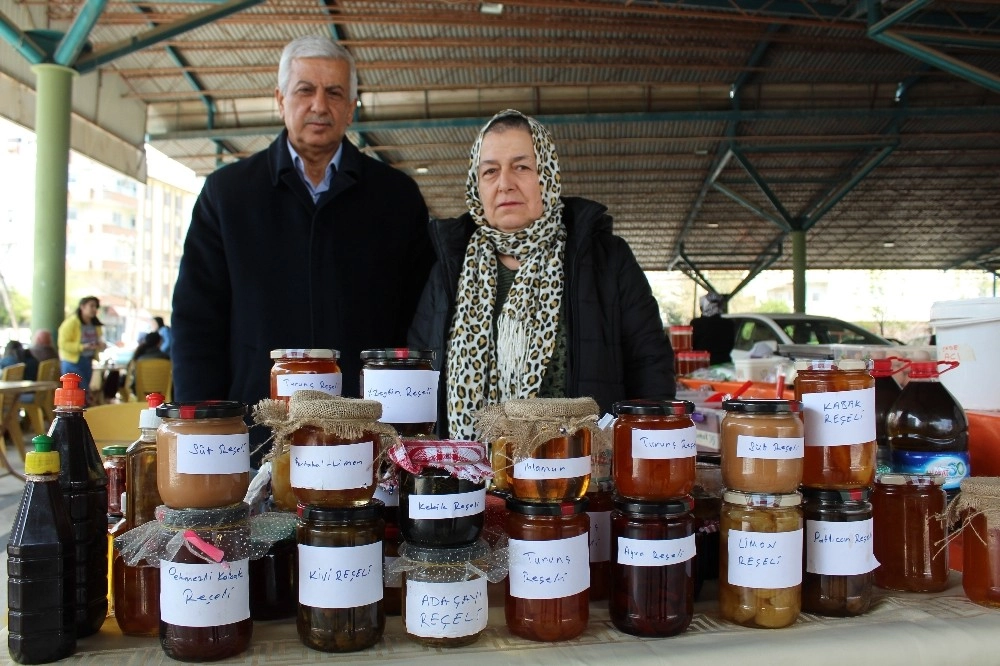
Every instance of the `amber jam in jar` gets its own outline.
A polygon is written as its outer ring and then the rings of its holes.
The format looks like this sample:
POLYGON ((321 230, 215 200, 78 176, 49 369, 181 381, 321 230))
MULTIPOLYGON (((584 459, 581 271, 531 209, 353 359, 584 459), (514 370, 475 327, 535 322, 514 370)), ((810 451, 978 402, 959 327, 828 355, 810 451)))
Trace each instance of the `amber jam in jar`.
POLYGON ((509 572, 506 582, 505 611, 506 624, 511 633, 526 639, 540 641, 558 641, 572 639, 585 631, 589 617, 589 522, 586 499, 578 499, 557 503, 529 503, 512 498, 507 500, 506 532, 509 538, 509 572))
POLYGON ((589 429, 583 428, 569 435, 550 439, 538 446, 530 458, 514 462, 510 453, 511 442, 504 437, 494 441, 492 445, 495 480, 494 487, 499 490, 509 489, 514 497, 523 501, 534 502, 559 502, 569 499, 577 499, 585 495, 590 482, 592 437, 589 429))
POLYGON ((803 532, 800 494, 755 494, 725 491, 720 519, 720 547, 719 600, 721 617, 745 626, 771 628, 778 628, 792 625, 799 616, 801 603, 803 532))
POLYGON ((300 504, 331 508, 367 505, 373 498, 377 485, 375 460, 379 453, 380 439, 377 433, 366 431, 357 439, 345 439, 314 426, 303 426, 292 432, 290 443, 290 481, 292 492, 300 504))
POLYGON ((950 508, 963 515, 963 588, 968 598, 975 603, 985 606, 1000 607, 1000 479, 993 477, 968 477, 960 481, 960 494, 954 505, 950 508))
POLYGON ((613 483, 609 480, 592 483, 586 496, 589 502, 587 512, 590 519, 589 545, 590 549, 590 601, 602 601, 609 598, 610 589, 612 537, 611 532, 611 516, 613 508, 613 483))
POLYGON ((242 402, 228 401, 205 401, 189 403, 168 403, 156 407, 156 414, 163 420, 156 433, 157 449, 157 485, 161 499, 169 507, 177 509, 190 508, 217 508, 242 502, 249 486, 250 452, 248 429, 243 420, 247 408, 242 402))
POLYGON ((872 507, 869 501, 870 490, 865 488, 838 491, 802 488, 802 509, 805 522, 804 569, 802 584, 802 610, 823 615, 836 616, 851 616, 863 614, 869 610, 872 599, 873 570, 879 565, 874 556, 872 507))
POLYGON ((237 655, 249 648, 253 627, 249 605, 249 559, 231 560, 228 554, 243 548, 250 539, 249 506, 243 502, 226 508, 202 510, 160 508, 161 524, 165 530, 184 531, 192 530, 200 540, 222 550, 223 562, 215 563, 193 553, 197 545, 179 548, 171 560, 160 560, 160 643, 167 656, 180 661, 213 661, 237 655), (192 604, 192 600, 206 601, 192 604))
POLYGON ((486 497, 485 480, 478 483, 453 476, 446 470, 427 466, 417 475, 399 467, 399 526, 404 541, 417 545, 429 547, 451 547, 472 544, 479 538, 485 519, 486 497))
POLYGON ((363 398, 380 402, 383 410, 380 421, 393 426, 402 438, 433 437, 437 416, 439 372, 433 369, 434 351, 401 348, 363 350, 360 356, 363 365, 361 375, 361 393, 363 398))
POLYGON ((689 325, 671 325, 669 328, 669 336, 672 349, 676 352, 692 350, 693 327, 689 325))
POLYGON ((125 456, 128 447, 118 445, 104 446, 101 450, 103 458, 103 465, 107 478, 107 514, 121 516, 124 508, 121 503, 122 495, 126 489, 126 482, 127 470, 125 456))
POLYGON ((696 448, 696 430, 690 415, 694 410, 693 403, 686 401, 656 401, 637 400, 614 403, 613 410, 615 416, 614 433, 613 476, 617 492, 624 497, 648 501, 662 500, 690 494, 695 482, 696 448))
POLYGON ((892 473, 880 475, 877 479, 871 498, 873 513, 874 555, 880 566, 875 570, 874 583, 881 588, 917 592, 941 591, 947 588, 949 571, 948 548, 942 547, 946 533, 944 475, 917 475, 892 473))
POLYGON ((671 636, 686 630, 693 616, 694 592, 694 568, 696 549, 692 512, 693 502, 691 496, 658 502, 643 502, 619 497, 615 499, 615 509, 612 515, 612 572, 609 611, 612 622, 620 631, 637 636, 671 636))
POLYGON ((383 504, 373 499, 368 505, 350 508, 322 508, 300 505, 297 530, 299 573, 299 601, 297 624, 299 638, 308 648, 329 652, 350 652, 364 649, 378 642, 384 632, 385 618, 383 603, 383 504))
POLYGON ((799 401, 775 399, 738 399, 723 402, 726 413, 721 425, 721 467, 723 484, 730 490, 764 493, 788 493, 796 491, 802 479, 804 447, 804 427, 800 417, 801 405, 799 401))
POLYGON ((278 449, 271 461, 271 488, 273 504, 281 511, 295 511, 298 503, 291 487, 290 474, 290 447, 287 441, 279 444, 274 444, 278 449))
POLYGON ((335 396, 342 396, 342 374, 338 362, 340 354, 338 350, 328 349, 277 349, 270 352, 273 365, 270 374, 270 398, 277 400, 288 401, 294 392, 300 390, 309 390, 320 391, 335 396))
POLYGON ((857 360, 833 361, 796 361, 795 397, 802 402, 804 421, 804 462, 802 485, 815 488, 840 489, 871 486, 875 476, 877 451, 875 417, 875 380, 868 372, 866 362, 857 360))

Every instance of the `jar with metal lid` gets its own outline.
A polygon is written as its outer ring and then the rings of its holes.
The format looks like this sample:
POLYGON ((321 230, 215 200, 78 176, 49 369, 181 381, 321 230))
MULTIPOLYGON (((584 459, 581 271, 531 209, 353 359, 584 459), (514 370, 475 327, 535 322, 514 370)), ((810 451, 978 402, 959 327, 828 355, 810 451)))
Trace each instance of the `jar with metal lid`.
POLYGON ((493 469, 501 489, 508 486, 514 497, 527 502, 559 502, 583 497, 589 487, 592 466, 591 453, 593 436, 597 431, 598 404, 591 398, 535 398, 513 400, 485 407, 476 414, 476 429, 492 446, 493 469))
POLYGON ((1000 479, 993 477, 969 477, 960 481, 960 494, 949 510, 953 518, 963 515, 963 572, 962 583, 965 594, 973 602, 985 606, 1000 607, 1000 518, 1000 479))
POLYGON ((694 501, 693 513, 695 524, 695 531, 697 552, 695 582, 695 598, 699 598, 704 580, 717 580, 719 571, 719 529, 723 489, 719 456, 705 454, 698 457, 696 465, 696 482, 692 494, 694 501))
POLYGON ((874 583, 880 588, 917 592, 941 591, 947 588, 949 572, 948 548, 942 547, 947 531, 945 515, 947 501, 944 487, 945 475, 882 474, 877 478, 871 498, 873 517, 874 557, 881 565, 875 570, 874 583))
POLYGON ((297 617, 298 638, 309 648, 327 652, 351 652, 367 648, 379 641, 386 627, 383 603, 383 550, 384 522, 381 516, 384 508, 381 502, 373 499, 368 505, 348 508, 323 508, 300 505, 297 530, 299 570, 299 605, 297 617))
POLYGON ((804 461, 802 485, 815 488, 840 489, 871 486, 875 477, 877 453, 875 418, 875 380, 868 371, 867 361, 843 359, 836 361, 796 361, 795 397, 802 402, 804 426, 804 461))
POLYGON ((803 497, 802 510, 805 523, 804 566, 802 585, 802 610, 827 616, 854 616, 866 613, 871 606, 874 571, 879 565, 874 556, 872 507, 869 501, 870 489, 862 488, 838 491, 804 488, 800 489, 803 497))
POLYGON ((380 401, 383 412, 381 421, 393 426, 401 437, 433 437, 437 417, 439 372, 433 369, 435 351, 401 348, 366 349, 359 355, 363 364, 361 374, 361 394, 364 399, 380 401))
POLYGON ((696 429, 690 415, 694 410, 693 403, 686 401, 657 401, 635 400, 615 403, 612 410, 617 418, 614 423, 614 454, 613 475, 617 492, 624 497, 646 501, 657 501, 691 494, 695 481, 696 447, 696 429))
POLYGON ((647 637, 673 636, 684 631, 693 619, 694 589, 694 566, 696 549, 692 511, 693 499, 689 496, 658 502, 646 502, 617 497, 612 515, 612 573, 609 612, 612 623, 620 630, 629 634, 647 637))
POLYGON ((489 548, 484 541, 478 540, 469 545, 450 548, 425 547, 405 542, 400 546, 400 557, 402 561, 402 619, 406 635, 420 644, 436 647, 458 647, 474 643, 486 628, 489 608, 485 571, 488 567, 489 548))
POLYGON ((252 524, 252 538, 263 537, 271 544, 264 556, 250 561, 250 603, 251 617, 256 621, 290 618, 296 616, 298 593, 296 523, 296 515, 290 513, 268 512, 257 516, 252 524))
POLYGON ((587 513, 590 519, 589 545, 590 551, 590 577, 591 585, 589 595, 590 601, 602 601, 608 599, 610 591, 610 581, 612 564, 611 559, 612 549, 611 518, 613 507, 613 482, 607 479, 592 483, 587 493, 588 505, 587 513))
POLYGON ((247 408, 242 402, 228 401, 205 401, 186 403, 169 403, 158 406, 155 413, 163 420, 157 431, 157 485, 160 496, 167 506, 175 509, 194 508, 218 508, 242 502, 249 486, 250 452, 248 429, 243 419, 247 408))
POLYGON ((737 399, 723 402, 726 413, 721 425, 721 467, 723 483, 728 489, 746 492, 771 493, 788 493, 796 491, 802 479, 804 450, 803 425, 800 415, 801 402, 793 400, 769 399, 737 399))
POLYGON ((342 374, 338 362, 340 351, 332 349, 275 349, 270 352, 270 358, 274 361, 270 374, 270 397, 275 400, 288 401, 295 391, 304 390, 320 391, 333 396, 342 396, 342 374))
POLYGON ((675 353, 682 351, 688 351, 692 350, 693 331, 693 327, 689 325, 671 325, 668 330, 671 346, 675 353))
POLYGON ((107 478, 107 511, 109 515, 121 517, 123 514, 122 495, 126 490, 126 482, 127 470, 125 457, 127 450, 127 446, 114 445, 103 447, 101 451, 104 460, 103 465, 107 478))
MULTIPOLYGON (((398 523, 385 518, 385 528, 383 544, 383 572, 390 572, 399 556, 399 547, 403 543, 398 523)), ((385 615, 400 615, 402 611, 401 576, 385 573, 383 584, 383 602, 385 615)))
POLYGON ((710 367, 710 352, 706 351, 701 351, 690 350, 686 351, 680 351, 675 353, 675 375, 689 375, 697 370, 710 367))
POLYGON ((719 604, 721 617, 744 626, 770 628, 778 628, 792 625, 800 614, 803 552, 803 526, 800 494, 754 494, 727 490, 724 494, 720 522, 719 604))
POLYGON ((510 498, 507 502, 507 522, 509 573, 506 584, 505 607, 506 624, 511 633, 526 639, 540 641, 559 641, 571 639, 581 634, 586 628, 589 617, 589 518, 586 513, 587 499, 578 499, 557 503, 536 503, 510 498))
POLYGON ((222 659, 240 654, 250 646, 253 628, 249 604, 249 555, 246 549, 250 541, 249 506, 243 502, 229 507, 203 510, 160 507, 156 512, 164 534, 172 534, 168 542, 179 541, 171 556, 160 560, 160 643, 168 657, 183 661, 209 661, 222 659))

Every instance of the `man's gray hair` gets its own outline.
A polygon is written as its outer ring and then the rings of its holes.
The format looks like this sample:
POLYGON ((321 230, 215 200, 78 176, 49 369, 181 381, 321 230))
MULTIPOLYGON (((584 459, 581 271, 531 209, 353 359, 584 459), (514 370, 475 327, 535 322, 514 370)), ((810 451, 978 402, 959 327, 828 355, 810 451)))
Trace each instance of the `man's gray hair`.
POLYGON ((278 87, 282 94, 287 95, 292 61, 298 58, 321 58, 346 61, 349 65, 350 71, 350 98, 356 101, 358 84, 355 60, 345 47, 325 36, 310 35, 297 38, 285 46, 279 62, 278 79, 278 87))

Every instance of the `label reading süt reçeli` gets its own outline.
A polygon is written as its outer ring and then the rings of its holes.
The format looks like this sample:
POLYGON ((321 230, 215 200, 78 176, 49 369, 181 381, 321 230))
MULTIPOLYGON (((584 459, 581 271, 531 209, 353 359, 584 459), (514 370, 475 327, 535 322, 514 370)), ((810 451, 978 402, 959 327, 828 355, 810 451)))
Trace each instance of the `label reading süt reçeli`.
POLYGON ((194 474, 203 475, 248 473, 250 469, 250 454, 249 435, 245 433, 219 435, 197 434, 178 434, 176 444, 176 471, 180 474, 194 474))

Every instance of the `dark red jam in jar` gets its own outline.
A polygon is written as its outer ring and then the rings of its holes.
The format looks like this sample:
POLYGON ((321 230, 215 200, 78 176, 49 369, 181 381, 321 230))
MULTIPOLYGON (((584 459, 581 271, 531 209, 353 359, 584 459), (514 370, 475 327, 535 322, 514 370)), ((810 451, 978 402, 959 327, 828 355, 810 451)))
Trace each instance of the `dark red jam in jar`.
POLYGON ((362 398, 379 401, 383 406, 382 422, 392 425, 401 437, 411 438, 422 437, 433 437, 437 416, 439 372, 433 369, 434 351, 402 348, 362 350, 360 357, 363 364, 361 376, 362 398))
POLYGON ((399 527, 405 542, 430 547, 450 547, 472 544, 478 539, 484 525, 486 502, 485 481, 479 483, 455 477, 447 470, 427 466, 417 475, 399 467, 399 527))
POLYGON ((613 408, 616 418, 614 425, 614 480, 618 493, 624 497, 648 501, 662 500, 690 494, 695 482, 696 446, 696 430, 690 415, 694 409, 693 403, 686 401, 658 401, 637 400, 617 402, 613 408))

